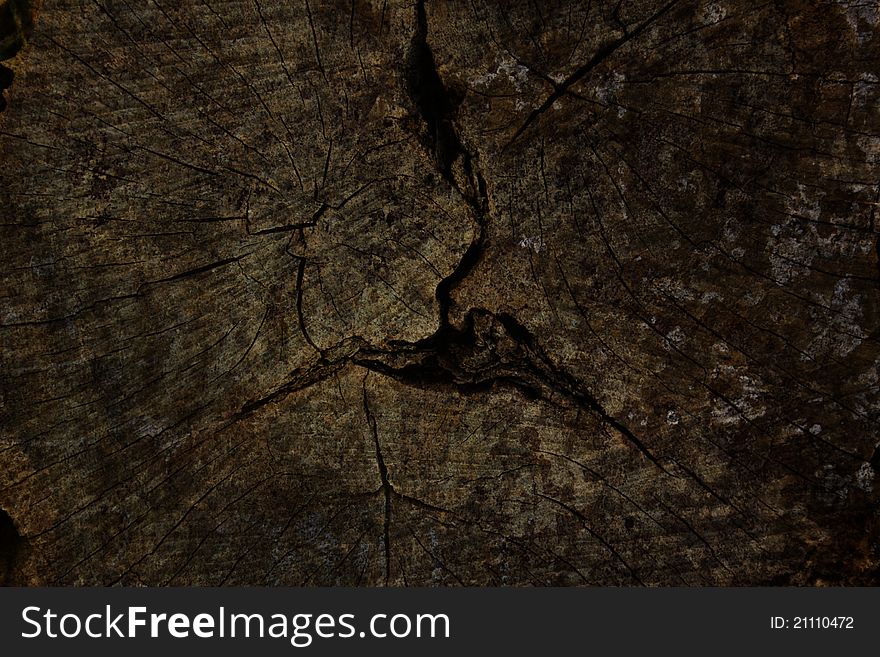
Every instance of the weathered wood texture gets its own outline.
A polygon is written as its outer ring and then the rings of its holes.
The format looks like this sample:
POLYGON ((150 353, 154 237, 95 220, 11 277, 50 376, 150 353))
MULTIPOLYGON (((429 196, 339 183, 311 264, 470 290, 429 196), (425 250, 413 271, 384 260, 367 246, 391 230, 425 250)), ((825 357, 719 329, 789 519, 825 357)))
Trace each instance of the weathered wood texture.
POLYGON ((0 116, 0 238, 3 246, 1 303, 0 578, 26 584, 370 584, 413 585, 878 583, 878 539, 878 311, 879 7, 864 1, 630 0, 603 2, 313 0, 47 1, 5 3, 36 14, 32 27, 6 20, 3 43, 28 42, 4 65, 5 109, 0 116))

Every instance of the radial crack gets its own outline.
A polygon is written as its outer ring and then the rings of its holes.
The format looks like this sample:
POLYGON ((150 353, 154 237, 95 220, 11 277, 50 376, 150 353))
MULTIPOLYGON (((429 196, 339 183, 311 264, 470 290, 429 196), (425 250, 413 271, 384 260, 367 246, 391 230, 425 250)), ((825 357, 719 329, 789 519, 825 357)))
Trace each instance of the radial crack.
POLYGON ((388 477, 388 470, 384 460, 379 439, 376 421, 370 410, 365 377, 363 387, 363 401, 365 414, 373 435, 376 458, 384 495, 383 541, 385 556, 385 584, 387 587, 390 583, 391 555, 390 536, 390 529, 392 509, 392 499, 394 491, 388 477))

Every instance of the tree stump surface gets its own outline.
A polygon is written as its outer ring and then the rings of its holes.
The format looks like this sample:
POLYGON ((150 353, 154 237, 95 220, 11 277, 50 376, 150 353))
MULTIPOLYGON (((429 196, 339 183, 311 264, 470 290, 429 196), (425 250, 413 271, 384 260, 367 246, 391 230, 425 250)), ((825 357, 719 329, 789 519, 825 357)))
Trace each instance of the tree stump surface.
POLYGON ((0 316, 0 583, 37 585, 795 585, 880 583, 878 225, 880 142, 880 7, 856 0, 751 2, 676 0, 573 1, 227 0, 6 0, 0 11, 0 242, 3 246, 0 316))

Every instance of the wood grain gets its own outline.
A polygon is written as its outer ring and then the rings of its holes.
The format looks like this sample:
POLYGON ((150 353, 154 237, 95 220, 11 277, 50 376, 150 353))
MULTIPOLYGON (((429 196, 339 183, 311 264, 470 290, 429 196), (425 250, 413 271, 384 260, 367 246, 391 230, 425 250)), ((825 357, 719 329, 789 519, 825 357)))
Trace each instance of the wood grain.
POLYGON ((0 581, 19 584, 551 585, 645 585, 878 584, 879 352, 878 237, 880 130, 878 6, 863 2, 640 0, 605 2, 318 0, 6 1, 0 11, 3 111, 0 115, 0 413, 0 581))

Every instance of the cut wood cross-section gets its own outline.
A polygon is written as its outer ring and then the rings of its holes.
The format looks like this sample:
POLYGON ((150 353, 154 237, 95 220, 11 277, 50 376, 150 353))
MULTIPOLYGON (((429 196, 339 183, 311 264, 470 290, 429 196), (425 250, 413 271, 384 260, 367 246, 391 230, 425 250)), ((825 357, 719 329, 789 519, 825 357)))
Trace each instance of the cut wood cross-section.
POLYGON ((880 583, 880 394, 880 275, 877 215, 880 202, 880 8, 866 2, 641 0, 614 1, 162 0, 5 0, 0 9, 0 264, 0 583, 39 585, 795 585, 880 583))

